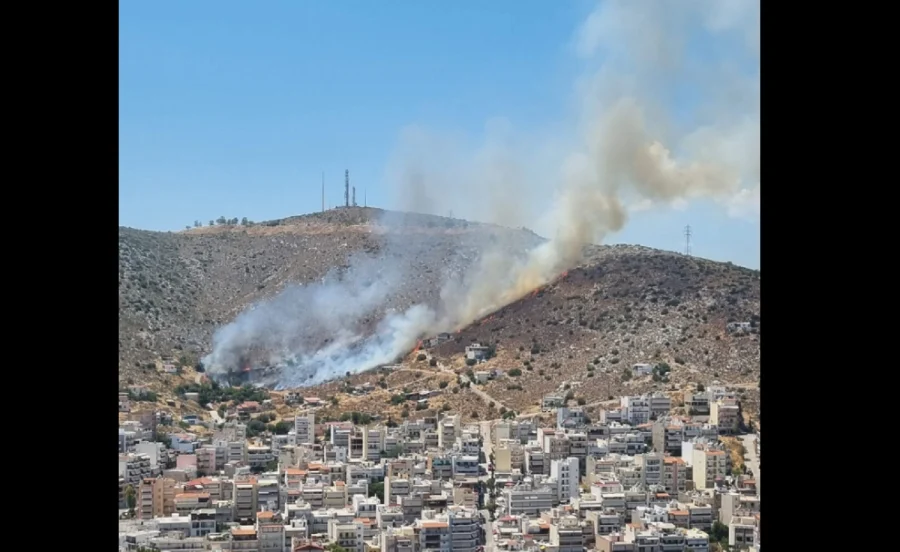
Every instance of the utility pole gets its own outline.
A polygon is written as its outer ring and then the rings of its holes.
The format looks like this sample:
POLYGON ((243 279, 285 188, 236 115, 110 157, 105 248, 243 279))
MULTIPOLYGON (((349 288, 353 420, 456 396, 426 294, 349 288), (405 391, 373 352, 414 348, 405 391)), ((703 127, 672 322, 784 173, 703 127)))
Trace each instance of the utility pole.
POLYGON ((692 231, 690 225, 688 225, 684 228, 685 244, 685 256, 691 256, 691 243, 692 231))
POLYGON ((350 199, 349 170, 345 170, 345 195, 344 193, 345 201, 345 206, 348 207, 350 206, 350 199))

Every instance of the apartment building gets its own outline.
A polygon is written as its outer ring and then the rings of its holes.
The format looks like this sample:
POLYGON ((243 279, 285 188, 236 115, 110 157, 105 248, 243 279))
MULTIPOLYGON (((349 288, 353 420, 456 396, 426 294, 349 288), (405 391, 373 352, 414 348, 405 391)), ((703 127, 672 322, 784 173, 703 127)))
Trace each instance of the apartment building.
POLYGON ((710 531, 713 523, 713 506, 709 504, 694 502, 686 505, 688 513, 688 526, 691 528, 706 531, 710 531))
POLYGON ((119 455, 119 468, 118 475, 123 478, 126 486, 131 485, 137 490, 142 480, 152 477, 152 473, 150 457, 145 454, 126 453, 119 455))
POLYGON ((479 457, 459 454, 455 454, 451 456, 452 462, 452 470, 454 476, 478 476, 480 473, 480 468, 479 457))
POLYGON ((736 399, 724 398, 711 403, 710 408, 710 423, 717 425, 720 434, 732 434, 737 432, 740 422, 740 407, 736 399))
POLYGON ((543 511, 550 510, 558 500, 558 492, 556 489, 546 485, 540 486, 535 486, 532 484, 524 483, 503 491, 506 499, 507 514, 515 516, 520 515, 526 515, 537 516, 543 511))
POLYGON ((118 479, 119 509, 123 509, 127 508, 126 500, 125 495, 125 491, 126 485, 124 477, 120 475, 118 479))
POLYGON ((654 422, 651 429, 653 449, 658 452, 663 452, 675 455, 680 455, 684 434, 684 425, 679 421, 665 417, 654 422))
POLYGON ((382 535, 381 542, 381 552, 417 552, 418 537, 413 528, 407 527, 402 528, 387 528, 382 535))
POLYGON ((668 415, 671 409, 672 402, 670 397, 660 392, 658 392, 648 395, 649 406, 652 417, 662 417, 668 415))
POLYGON ((478 495, 471 488, 458 486, 459 487, 453 487, 452 494, 452 504, 462 506, 468 508, 476 508, 478 504, 478 495))
POLYGON ((197 468, 198 475, 209 475, 217 473, 218 470, 222 469, 227 462, 227 450, 225 446, 209 445, 203 445, 196 450, 197 468))
POLYGON ((686 490, 686 482, 688 479, 688 472, 686 463, 682 458, 666 456, 663 461, 663 467, 664 473, 662 482, 667 492, 672 493, 682 492, 686 490))
POLYGON ((577 428, 586 424, 586 416, 583 409, 579 407, 573 407, 571 408, 563 406, 557 409, 557 429, 570 428, 577 428))
POLYGON ((322 499, 323 507, 327 509, 342 509, 346 507, 348 502, 347 488, 345 482, 337 481, 334 485, 323 488, 322 499))
POLYGON ((421 552, 429 551, 434 552, 452 552, 450 528, 449 522, 438 520, 417 520, 413 530, 417 536, 418 548, 421 552))
POLYGON ((623 525, 623 519, 621 514, 611 509, 603 509, 601 505, 599 510, 590 511, 586 513, 585 519, 592 525, 595 537, 603 536, 621 532, 623 525))
POLYGON ((175 480, 168 478, 160 477, 142 480, 137 493, 137 503, 136 514, 139 519, 151 519, 159 517, 172 515, 175 511, 175 480))
POLYGON ((706 391, 689 394, 684 403, 689 415, 709 415, 710 411, 710 394, 706 391))
POLYGON ((526 448, 525 453, 525 461, 527 473, 534 475, 549 475, 551 462, 548 453, 543 452, 543 450, 532 448, 526 448))
POLYGON ((248 460, 248 445, 246 441, 225 441, 218 444, 223 447, 225 451, 225 463, 246 464, 248 460))
POLYGON ((625 396, 620 399, 623 420, 633 425, 643 424, 650 421, 651 414, 649 397, 644 396, 625 396))
POLYGON ((450 552, 475 552, 481 542, 481 534, 482 518, 479 512, 473 508, 468 508, 459 506, 455 506, 448 509, 446 516, 449 527, 450 539, 450 552))
POLYGON ((723 451, 706 447, 692 449, 692 478, 695 488, 700 490, 714 488, 716 479, 723 478, 730 474, 731 464, 729 455, 723 451))
POLYGON ((634 457, 634 467, 638 470, 640 482, 645 485, 664 485, 664 456, 660 453, 644 453, 634 457))
POLYGON ((506 420, 493 423, 491 429, 491 437, 492 441, 495 445, 502 440, 511 439, 517 440, 523 444, 527 443, 536 433, 537 428, 536 423, 532 420, 506 420))
POLYGON ((270 478, 262 479, 257 480, 256 486, 257 490, 257 509, 266 509, 272 511, 276 511, 280 509, 282 503, 281 494, 281 489, 278 479, 270 478))
POLYGON ((555 522, 550 524, 549 531, 549 541, 551 546, 555 548, 558 552, 582 552, 584 549, 584 533, 583 526, 578 518, 574 516, 569 515, 558 518, 555 522))
POLYGON ((494 454, 495 470, 500 473, 509 473, 515 470, 525 471, 525 449, 517 439, 503 439, 493 451, 494 454))
POLYGON ((247 463, 252 467, 259 468, 263 468, 274 459, 271 447, 264 445, 253 445, 247 447, 247 463))
POLYGON ((560 431, 550 430, 542 428, 538 432, 539 437, 542 437, 542 441, 543 451, 548 455, 546 460, 557 460, 567 458, 570 454, 570 443, 565 433, 560 431))
POLYGON ((300 410, 295 415, 294 422, 295 444, 310 444, 315 442, 315 413, 311 410, 300 410))
POLYGON ((119 428, 118 433, 119 447, 119 453, 125 454, 134 450, 135 445, 139 439, 137 432, 131 430, 127 430, 123 428, 119 428))
POLYGON ((328 537, 330 541, 335 543, 344 548, 350 552, 365 552, 364 529, 363 523, 355 521, 344 522, 334 519, 329 521, 328 528, 328 537))
POLYGON ((577 458, 571 457, 561 460, 551 460, 551 477, 557 480, 557 502, 567 502, 579 496, 580 492, 579 480, 580 482, 579 462, 577 458))
POLYGON ((457 438, 461 437, 462 431, 462 424, 459 414, 444 416, 440 422, 438 428, 438 447, 442 450, 449 450, 455 443, 457 438))
POLYGON ((732 518, 731 522, 728 526, 729 531, 728 540, 729 546, 733 549, 741 550, 752 547, 756 544, 756 518, 753 516, 736 516, 732 518))
POLYGON ((718 513, 718 517, 720 522, 726 525, 730 524, 733 517, 752 517, 760 512, 760 499, 756 496, 750 496, 735 492, 727 492, 720 495, 720 505, 718 513))
POLYGON ((598 552, 636 552, 635 543, 631 542, 625 542, 623 533, 616 533, 607 535, 598 536, 596 540, 595 547, 598 552))
POLYGON ((190 513, 190 537, 205 537, 210 534, 217 532, 217 528, 219 524, 219 518, 217 509, 213 508, 207 509, 199 509, 190 513))
POLYGON ((189 516, 192 511, 200 509, 210 508, 212 504, 209 493, 201 492, 184 492, 182 493, 177 493, 174 498, 174 506, 175 512, 183 516, 189 516))
POLYGON ((250 520, 254 519, 256 512, 259 511, 258 504, 258 490, 256 481, 243 481, 234 483, 234 518, 237 520, 250 520))

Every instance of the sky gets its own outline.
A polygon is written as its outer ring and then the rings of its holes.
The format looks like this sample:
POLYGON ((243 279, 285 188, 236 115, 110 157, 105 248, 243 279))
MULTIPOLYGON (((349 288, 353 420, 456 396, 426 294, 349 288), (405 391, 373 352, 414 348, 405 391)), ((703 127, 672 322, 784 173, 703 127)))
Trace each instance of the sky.
MULTIPOLYGON (((680 143, 673 151, 685 152, 698 127, 735 109, 699 107, 740 104, 746 96, 730 92, 714 103, 690 85, 713 74, 702 69, 730 51, 726 46, 713 46, 700 30, 734 28, 741 10, 718 9, 699 26, 659 24, 654 63, 633 59, 609 46, 646 35, 647 14, 632 20, 618 13, 614 30, 597 15, 607 3, 588 1, 510 0, 439 2, 403 0, 265 1, 160 0, 153 2, 120 1, 119 122, 120 225, 151 230, 178 231, 198 220, 205 223, 220 216, 267 220, 320 210, 323 172, 328 207, 343 202, 343 170, 348 169, 360 204, 385 208, 404 208, 403 192, 395 168, 403 140, 410 128, 423 128, 461 143, 478 144, 498 120, 523 137, 520 155, 526 171, 548 181, 529 185, 529 214, 552 199, 554 171, 533 166, 548 142, 560 145, 573 135, 585 77, 623 60, 615 75, 627 74, 627 63, 644 64, 633 81, 647 89, 670 119, 661 133, 680 143), (684 58, 695 72, 668 73, 659 58, 677 38, 672 29, 683 31, 684 58)), ((756 178, 726 198, 652 203, 634 200, 627 224, 603 243, 630 243, 683 252, 685 226, 691 225, 693 255, 759 269, 758 143, 754 160, 756 178)), ((465 193, 450 191, 447 198, 433 197, 429 211, 446 215, 465 193)), ((758 74, 758 65, 744 60, 728 66, 740 76, 758 74)), ((714 144, 736 143, 742 157, 747 144, 715 135, 714 144)), ((755 116, 758 137, 758 95, 747 113, 755 116)), ((544 234, 553 230, 536 223, 526 225, 544 234)), ((453 215, 465 217, 464 203, 453 215)), ((732 90, 718 84, 709 90, 732 90)))

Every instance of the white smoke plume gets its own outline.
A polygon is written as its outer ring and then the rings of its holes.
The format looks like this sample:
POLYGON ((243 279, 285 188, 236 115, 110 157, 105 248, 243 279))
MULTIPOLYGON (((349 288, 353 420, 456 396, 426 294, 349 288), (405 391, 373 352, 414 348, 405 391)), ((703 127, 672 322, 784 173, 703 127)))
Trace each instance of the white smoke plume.
POLYGON ((591 69, 576 83, 574 123, 550 130, 524 148, 496 132, 488 132, 484 146, 469 154, 449 149, 454 143, 416 129, 417 150, 404 144, 392 170, 400 177, 402 194, 411 210, 429 210, 430 204, 415 203, 421 198, 438 197, 440 190, 455 189, 455 198, 478 197, 477 210, 454 204, 454 211, 478 220, 523 227, 539 217, 542 233, 551 238, 524 257, 511 257, 500 243, 485 254, 474 272, 444 288, 444 321, 448 325, 462 325, 521 297, 578 263, 585 244, 597 243, 626 224, 629 208, 684 207, 694 199, 718 201, 734 216, 758 216, 759 180, 759 0, 661 0, 652 2, 609 0, 599 3, 575 34, 573 48, 591 69), (698 106, 676 118, 677 92, 688 90, 698 106), (535 218, 535 206, 553 205, 535 218), (411 166, 416 166, 415 180, 409 178, 411 166), (436 157, 442 163, 429 164, 436 157))
MULTIPOLYGON (((600 3, 574 34, 573 49, 586 65, 585 74, 576 82, 573 118, 536 134, 519 132, 502 118, 487 122, 484 143, 469 148, 465 138, 412 126, 404 131, 387 176, 396 184, 397 206, 404 211, 432 213, 516 227, 537 227, 549 240, 520 255, 503 239, 483 243, 483 254, 471 270, 448 280, 436 304, 419 305, 401 313, 379 313, 384 295, 404 286, 404 268, 390 268, 379 257, 356 260, 343 278, 290 290, 244 313, 214 336, 214 352, 204 360, 211 373, 229 372, 244 364, 249 350, 266 350, 268 363, 281 367, 274 384, 280 387, 308 385, 386 363, 410 350, 423 334, 453 330, 518 299, 580 262, 584 245, 597 243, 626 225, 629 210, 681 205, 697 199, 717 201, 734 216, 758 215, 759 181, 759 0, 607 0, 600 3), (358 333, 359 321, 373 316, 382 318, 373 333, 358 333), (331 336, 326 344, 308 338, 323 332, 331 336), (687 90, 690 99, 679 101, 674 96, 687 90)), ((400 256, 410 257, 401 237, 393 243, 400 256)))

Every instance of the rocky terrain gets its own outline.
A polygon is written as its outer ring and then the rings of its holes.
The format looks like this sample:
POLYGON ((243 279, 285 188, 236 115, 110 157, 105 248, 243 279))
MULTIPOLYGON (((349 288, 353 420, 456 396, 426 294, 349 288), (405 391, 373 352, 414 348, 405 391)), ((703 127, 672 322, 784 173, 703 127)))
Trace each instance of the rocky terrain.
MULTIPOLYGON (((585 250, 585 261, 545 287, 458 332, 448 343, 409 355, 404 369, 387 374, 373 371, 309 389, 309 394, 339 398, 334 412, 353 410, 395 416, 416 404, 391 404, 391 397, 405 389, 440 389, 440 396, 429 401, 428 412, 449 408, 470 418, 499 417, 498 406, 489 407, 475 388, 520 415, 538 412, 541 396, 553 393, 567 395, 573 404, 598 405, 612 397, 655 389, 669 392, 678 406, 683 392, 716 381, 738 385, 748 409, 753 410, 758 398, 760 321, 759 314, 759 271, 636 246, 591 246, 585 250), (466 345, 477 342, 495 347, 495 357, 475 366, 467 366, 463 357, 466 345), (487 384, 459 387, 460 377, 473 370, 496 370, 501 374, 487 384), (625 374, 635 362, 669 368, 664 375, 630 378, 625 374), (362 397, 348 394, 350 386, 366 382, 375 383, 377 390, 362 397), (727 322, 751 322, 750 331, 735 333, 726 331, 727 322)), ((385 256, 388 263, 404 263, 410 281, 385 301, 399 309, 436 298, 447 270, 464 270, 488 241, 501 239, 516 251, 535 245, 540 239, 534 233, 424 215, 386 214, 374 209, 348 208, 250 226, 216 226, 169 234, 120 228, 120 380, 166 387, 156 367, 164 361, 191 368, 208 349, 213 331, 248 306, 294 282, 317 282, 333 269, 345 269, 350 255, 362 251, 385 256)))

